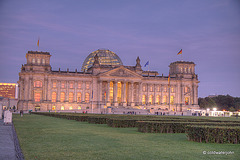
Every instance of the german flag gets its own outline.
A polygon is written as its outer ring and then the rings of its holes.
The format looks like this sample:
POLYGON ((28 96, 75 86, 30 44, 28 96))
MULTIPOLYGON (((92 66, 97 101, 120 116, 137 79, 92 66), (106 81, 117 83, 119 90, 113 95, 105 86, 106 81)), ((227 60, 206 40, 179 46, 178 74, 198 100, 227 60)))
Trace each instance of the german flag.
POLYGON ((40 38, 38 36, 38 40, 37 45, 39 48, 39 42, 40 38))
POLYGON ((178 53, 177 55, 182 54, 182 48, 178 53))

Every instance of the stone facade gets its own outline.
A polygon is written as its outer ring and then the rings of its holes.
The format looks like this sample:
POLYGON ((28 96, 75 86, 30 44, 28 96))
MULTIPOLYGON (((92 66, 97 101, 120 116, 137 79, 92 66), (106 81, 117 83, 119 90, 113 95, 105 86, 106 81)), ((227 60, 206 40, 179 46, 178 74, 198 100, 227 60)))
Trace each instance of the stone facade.
POLYGON ((50 53, 46 52, 29 51, 26 55, 27 63, 23 65, 19 74, 19 94, 18 109, 29 110, 51 111, 56 110, 87 110, 100 113, 108 107, 117 108, 152 109, 155 110, 180 111, 185 111, 189 109, 198 109, 198 78, 195 72, 195 64, 192 62, 179 61, 171 63, 170 66, 169 76, 159 76, 157 71, 143 71, 141 67, 139 57, 137 58, 135 66, 113 65, 102 65, 100 64, 98 55, 95 55, 93 65, 88 70, 83 72, 74 71, 60 71, 62 70, 54 71, 52 70, 50 64, 50 53))

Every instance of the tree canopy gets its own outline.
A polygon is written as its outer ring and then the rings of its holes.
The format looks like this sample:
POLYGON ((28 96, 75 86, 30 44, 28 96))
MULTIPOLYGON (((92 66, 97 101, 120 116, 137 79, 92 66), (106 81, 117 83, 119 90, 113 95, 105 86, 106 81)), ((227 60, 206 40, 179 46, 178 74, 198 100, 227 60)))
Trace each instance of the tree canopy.
POLYGON ((217 110, 223 110, 232 111, 236 111, 240 110, 240 97, 233 97, 229 95, 220 95, 212 97, 198 98, 198 103, 201 109, 205 109, 210 108, 208 109, 217 108, 217 110))

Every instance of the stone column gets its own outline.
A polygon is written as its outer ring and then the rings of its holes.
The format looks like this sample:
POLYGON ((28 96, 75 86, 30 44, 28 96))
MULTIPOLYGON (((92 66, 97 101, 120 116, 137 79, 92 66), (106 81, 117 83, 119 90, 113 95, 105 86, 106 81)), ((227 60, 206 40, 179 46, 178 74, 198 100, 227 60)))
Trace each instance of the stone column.
POLYGON ((194 85, 194 94, 193 95, 194 99, 193 104, 196 105, 198 104, 198 88, 197 90, 198 86, 196 85, 194 85))
POLYGON ((61 81, 59 79, 57 82, 57 102, 60 102, 60 98, 61 90, 60 92, 61 81))
POLYGON ((30 79, 29 77, 29 100, 33 100, 33 95, 32 94, 33 88, 32 84, 33 80, 32 76, 30 79))
POLYGON ((81 96, 82 100, 83 101, 85 102, 85 92, 86 88, 85 90, 86 84, 86 82, 84 80, 82 83, 82 96, 81 94, 82 98, 81 96))
POLYGON ((65 94, 66 98, 67 103, 69 100, 69 81, 66 81, 66 96, 65 94))
POLYGON ((126 99, 126 81, 123 82, 123 87, 122 92, 123 90, 122 94, 122 98, 123 106, 127 106, 126 99))
POLYGON ((78 85, 76 80, 75 82, 74 80, 74 102, 77 102, 77 85, 78 85))
POLYGON ((139 105, 142 104, 142 82, 139 82, 139 97, 138 95, 139 99, 139 105))
POLYGON ((118 87, 117 86, 118 82, 116 81, 115 80, 113 87, 113 100, 114 106, 118 106, 117 97, 117 91, 118 87))
POLYGON ((106 98, 107 103, 106 104, 107 106, 111 106, 110 101, 110 81, 107 81, 107 85, 106 98))
POLYGON ((98 103, 99 105, 102 104, 102 81, 100 79, 98 86, 99 84, 99 94, 98 103))
POLYGON ((130 86, 131 90, 130 88, 131 92, 131 106, 135 106, 134 99, 134 82, 130 82, 131 88, 130 86))

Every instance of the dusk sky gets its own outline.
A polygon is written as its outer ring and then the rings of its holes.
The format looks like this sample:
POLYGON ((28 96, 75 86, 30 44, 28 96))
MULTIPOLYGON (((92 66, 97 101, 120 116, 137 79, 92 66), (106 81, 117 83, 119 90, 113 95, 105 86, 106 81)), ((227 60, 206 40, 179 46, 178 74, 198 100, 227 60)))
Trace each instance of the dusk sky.
POLYGON ((149 69, 156 71, 167 76, 169 71, 169 63, 181 60, 181 56, 177 55, 181 48, 183 51, 182 56, 184 61, 193 61, 196 65, 196 72, 199 78, 199 97, 204 97, 215 94, 220 95, 228 95, 240 97, 240 0, 49 0, 43 0, 39 1, 35 0, 19 0, 15 1, 5 0, 0 0, 0 82, 17 83, 21 65, 26 63, 25 54, 31 50, 38 50, 37 45, 38 37, 40 37, 40 51, 50 52, 51 56, 51 65, 53 70, 68 70, 73 71, 77 68, 80 71, 84 59, 92 52, 100 48, 106 48, 116 53, 121 59, 124 65, 135 65, 137 56, 141 59, 142 70, 148 70, 143 65, 148 61, 150 62, 149 69))

